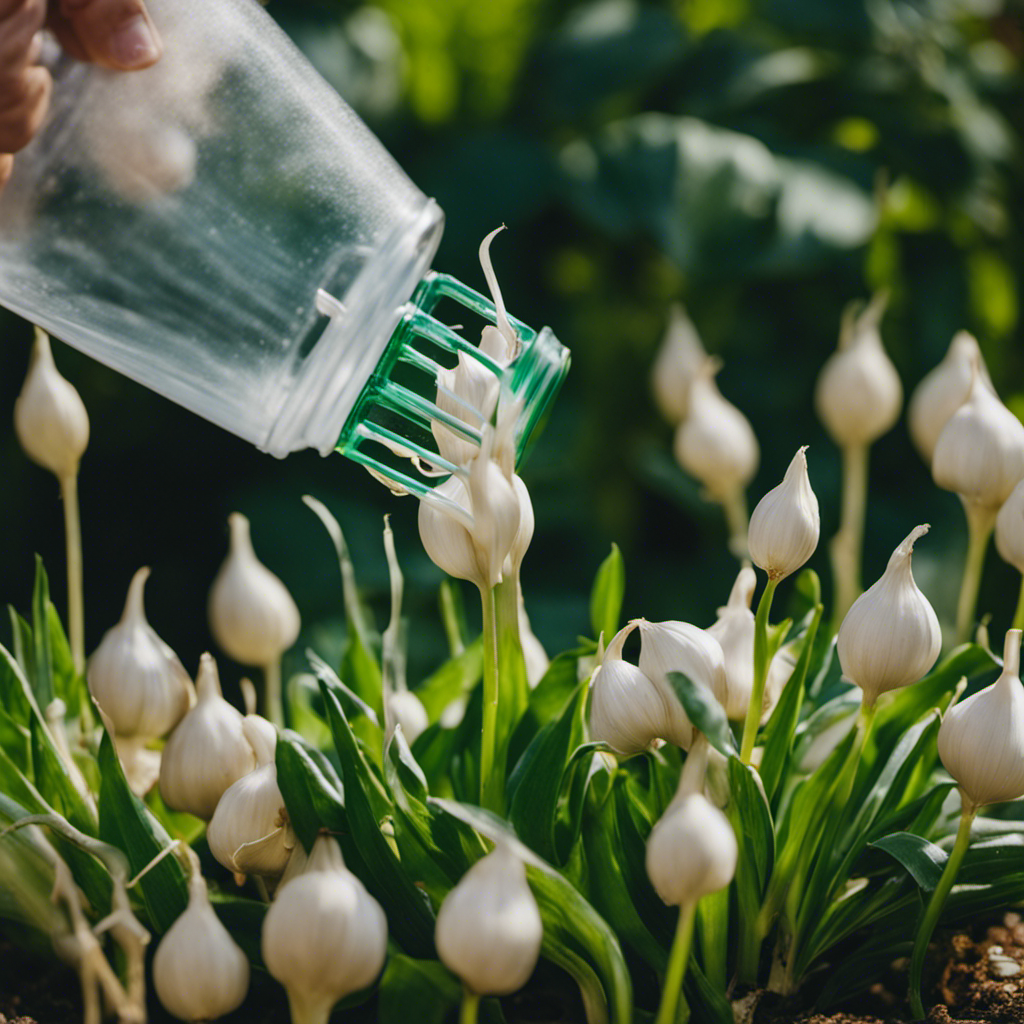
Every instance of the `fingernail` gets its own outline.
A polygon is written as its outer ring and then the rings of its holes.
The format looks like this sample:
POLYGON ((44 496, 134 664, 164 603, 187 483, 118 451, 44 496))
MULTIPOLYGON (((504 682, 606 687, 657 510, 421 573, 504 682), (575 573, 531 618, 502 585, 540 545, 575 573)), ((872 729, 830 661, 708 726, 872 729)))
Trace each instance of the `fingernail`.
POLYGON ((111 38, 111 49, 113 58, 122 67, 132 69, 146 66, 154 62, 159 57, 159 48, 153 32, 144 16, 138 15, 116 31, 111 38))

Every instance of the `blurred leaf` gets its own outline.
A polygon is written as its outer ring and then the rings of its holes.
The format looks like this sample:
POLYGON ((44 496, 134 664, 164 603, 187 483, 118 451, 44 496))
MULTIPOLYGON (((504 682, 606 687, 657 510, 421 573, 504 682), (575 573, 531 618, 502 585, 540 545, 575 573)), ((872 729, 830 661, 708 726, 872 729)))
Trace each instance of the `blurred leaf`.
POLYGON ((936 889, 949 856, 944 851, 920 836, 904 832, 898 832, 878 839, 869 845, 887 852, 907 870, 922 889, 929 892, 936 889))
POLYGON ((462 987, 455 977, 441 964, 434 960, 419 960, 400 954, 392 954, 388 958, 379 986, 377 1017, 380 1024, 407 1024, 414 1020, 422 1024, 442 1024, 459 1005, 462 995, 462 987))
POLYGON ((436 722, 444 709, 454 700, 467 694, 480 679, 482 675, 482 637, 477 637, 461 654, 447 661, 417 687, 415 692, 423 704, 431 723, 436 722))
POLYGON ((32 603, 33 664, 35 671, 33 682, 40 707, 45 713, 55 695, 53 673, 53 661, 50 641, 48 607, 50 603, 48 578, 41 558, 37 553, 35 565, 35 580, 32 603))
POLYGON ((611 552, 602 563, 596 574, 591 593, 590 604, 591 628, 596 639, 603 634, 605 644, 609 643, 618 630, 625 587, 625 570, 624 563, 619 546, 613 543, 611 552))

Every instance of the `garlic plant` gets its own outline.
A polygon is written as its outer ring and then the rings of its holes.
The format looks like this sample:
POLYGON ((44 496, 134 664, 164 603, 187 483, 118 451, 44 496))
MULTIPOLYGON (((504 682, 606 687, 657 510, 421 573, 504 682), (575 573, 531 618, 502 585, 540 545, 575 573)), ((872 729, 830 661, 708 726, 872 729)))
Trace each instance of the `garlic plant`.
POLYGON ((848 306, 843 315, 838 349, 824 364, 818 378, 815 391, 815 406, 819 417, 841 451, 843 470, 842 505, 840 528, 830 546, 836 590, 833 613, 836 628, 861 591, 861 564, 867 495, 869 446, 894 426, 899 417, 903 394, 899 375, 883 347, 879 326, 888 300, 887 292, 876 295, 864 309, 859 302, 848 306))
POLYGON ((52 353, 49 336, 37 326, 28 372, 14 407, 14 426, 21 446, 31 459, 54 474, 59 482, 64 512, 67 572, 69 639, 76 671, 81 675, 85 670, 84 609, 82 582, 82 552, 77 480, 79 463, 88 443, 90 426, 87 411, 76 389, 57 370, 52 353))
POLYGON ((277 576, 259 562, 252 546, 249 519, 236 511, 229 516, 230 538, 229 552, 212 585, 208 603, 210 627, 216 641, 230 657, 243 664, 262 668, 264 673, 266 715, 275 725, 284 726, 281 691, 281 656, 297 639, 300 627, 299 612, 288 590, 277 576))
POLYGON ((262 930, 262 955, 270 974, 286 988, 293 1024, 327 1024, 334 1004, 347 995, 369 986, 382 970, 387 950, 387 922, 381 906, 372 898, 358 878, 346 868, 337 840, 322 834, 315 840, 303 872, 288 879, 280 888, 265 917, 262 930))
POLYGON ((671 307, 668 323, 651 370, 651 387, 656 403, 665 419, 673 425, 683 422, 689 412, 689 400, 691 384, 706 362, 707 355, 696 329, 681 303, 676 302, 671 307))
POLYGON ((994 532, 997 551, 1004 560, 1022 574, 1022 583, 1017 605, 1013 620, 1013 628, 1024 628, 1024 479, 1021 480, 1002 505, 996 517, 994 532))

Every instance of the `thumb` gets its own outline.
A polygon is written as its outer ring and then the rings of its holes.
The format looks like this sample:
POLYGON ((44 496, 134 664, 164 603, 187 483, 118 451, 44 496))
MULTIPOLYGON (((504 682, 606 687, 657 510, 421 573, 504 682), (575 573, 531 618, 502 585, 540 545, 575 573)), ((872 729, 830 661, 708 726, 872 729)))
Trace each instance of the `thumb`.
POLYGON ((160 38, 141 0, 59 0, 55 10, 51 10, 50 25, 69 52, 106 68, 117 70, 136 70, 150 66, 158 60, 161 52, 160 38))

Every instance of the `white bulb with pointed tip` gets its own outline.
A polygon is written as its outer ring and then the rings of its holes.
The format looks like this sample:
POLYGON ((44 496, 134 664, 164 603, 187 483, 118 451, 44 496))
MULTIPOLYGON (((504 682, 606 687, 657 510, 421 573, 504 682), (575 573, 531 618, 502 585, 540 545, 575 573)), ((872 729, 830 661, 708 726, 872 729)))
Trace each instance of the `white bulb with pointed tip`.
POLYGON ((849 307, 844 314, 838 349, 825 363, 818 377, 815 390, 815 406, 818 416, 835 442, 841 446, 870 444, 893 427, 899 418, 903 394, 901 381, 895 367, 885 351, 878 325, 885 308, 887 296, 880 292, 865 309, 858 312, 860 304, 849 307))
POLYGON ((735 834, 725 815, 698 792, 679 793, 652 829, 646 846, 646 866, 648 875, 655 890, 666 904, 676 906, 693 903, 706 895, 719 891, 729 885, 735 873, 738 851, 735 834))
POLYGON ((249 987, 250 971, 247 957, 218 918, 209 901, 206 884, 197 870, 190 882, 189 902, 185 910, 174 922, 162 938, 153 958, 153 984, 160 1002, 170 1014, 185 1022, 211 1021, 232 1012, 244 1001, 249 987))
POLYGON ((791 462, 781 483, 763 496, 751 515, 748 536, 749 551, 753 562, 768 573, 770 579, 779 580, 791 574, 804 565, 816 549, 820 534, 820 522, 818 502, 810 484, 804 446, 799 449, 791 462))
POLYGON ((185 811, 209 822, 222 795, 230 785, 256 767, 257 758, 244 730, 244 716, 223 698, 215 660, 206 652, 201 658, 196 681, 197 702, 173 731, 164 748, 160 768, 160 792, 165 804, 172 810, 185 811))
POLYGON ((943 765, 958 784, 967 801, 975 807, 1016 799, 1024 795, 1024 692, 1019 675, 1021 630, 1009 630, 1005 639, 1003 672, 994 683, 956 704, 945 713, 938 735, 938 752, 943 765))
POLYGON ((1001 506, 995 522, 995 545, 1002 559, 1024 574, 1024 479, 1021 480, 1001 506))
POLYGON ((518 572, 535 533, 535 516, 529 491, 519 474, 513 474, 511 480, 512 486, 517 498, 519 511, 519 522, 515 538, 503 566, 503 575, 512 575, 518 572))
POLYGON ((279 889, 263 920, 261 949, 269 973, 284 986, 288 994, 293 1024, 327 1024, 333 1005, 347 995, 368 987, 381 972, 387 952, 387 922, 384 912, 359 879, 346 868, 337 840, 325 835, 317 837, 303 871, 287 880, 279 889))
POLYGON ((21 392, 15 402, 14 411, 15 430, 22 447, 28 457, 60 478, 74 475, 89 441, 89 421, 86 409, 76 389, 56 369, 48 335, 37 327, 28 371, 21 392))
MULTIPOLYGON (((467 353, 459 352, 457 365, 453 370, 443 369, 439 375, 436 402, 438 407, 475 430, 479 430, 490 421, 498 401, 500 381, 491 370, 467 353)), ((434 420, 431 428, 441 456, 458 467, 468 465, 480 448, 476 442, 466 439, 454 429, 434 420)))
POLYGON ((220 647, 232 658, 242 664, 263 667, 277 662, 283 653, 296 642, 300 627, 299 611, 286 587, 277 576, 259 562, 252 546, 249 520, 237 511, 229 516, 230 538, 229 552, 212 585, 208 603, 208 615, 212 634, 220 647))
POLYGON ((720 643, 724 658, 724 689, 715 695, 730 720, 744 721, 753 689, 753 660, 755 625, 755 617, 749 608, 756 585, 756 574, 748 565, 741 569, 733 586, 726 606, 718 609, 718 619, 706 631, 720 643))
POLYGON ((543 933, 539 908, 527 882, 525 868, 517 856, 504 845, 498 845, 492 852, 474 864, 445 898, 437 915, 435 941, 439 958, 472 991, 480 995, 505 995, 520 989, 530 977, 538 959, 543 933))
POLYGON ((651 385, 656 403, 665 419, 674 425, 683 421, 689 413, 689 395, 691 383, 708 358, 696 329, 681 304, 675 303, 671 308, 669 321, 651 371, 651 385))
POLYGON ((429 718, 422 702, 413 692, 405 690, 392 693, 388 699, 389 709, 396 722, 401 726, 404 737, 410 745, 425 731, 429 724, 429 718))
POLYGON ((107 631, 88 663, 87 682, 94 699, 109 719, 117 737, 150 739, 165 735, 183 718, 191 703, 192 683, 176 654, 157 634, 147 621, 144 606, 144 586, 151 570, 142 567, 135 574, 130 585, 123 613, 119 623, 107 631))
POLYGON ((929 530, 926 524, 915 528, 894 551, 881 578, 855 601, 840 627, 837 642, 837 653, 844 676, 862 689, 865 706, 871 707, 881 693, 909 685, 922 678, 937 660, 941 647, 941 631, 933 607, 914 582, 911 560, 914 543, 929 530))
POLYGON ((908 407, 908 424, 911 438, 925 462, 930 465, 939 435, 950 418, 967 399, 971 389, 972 365, 976 359, 983 384, 994 393, 993 387, 976 339, 966 331, 960 331, 954 336, 944 359, 922 379, 912 394, 908 407))

